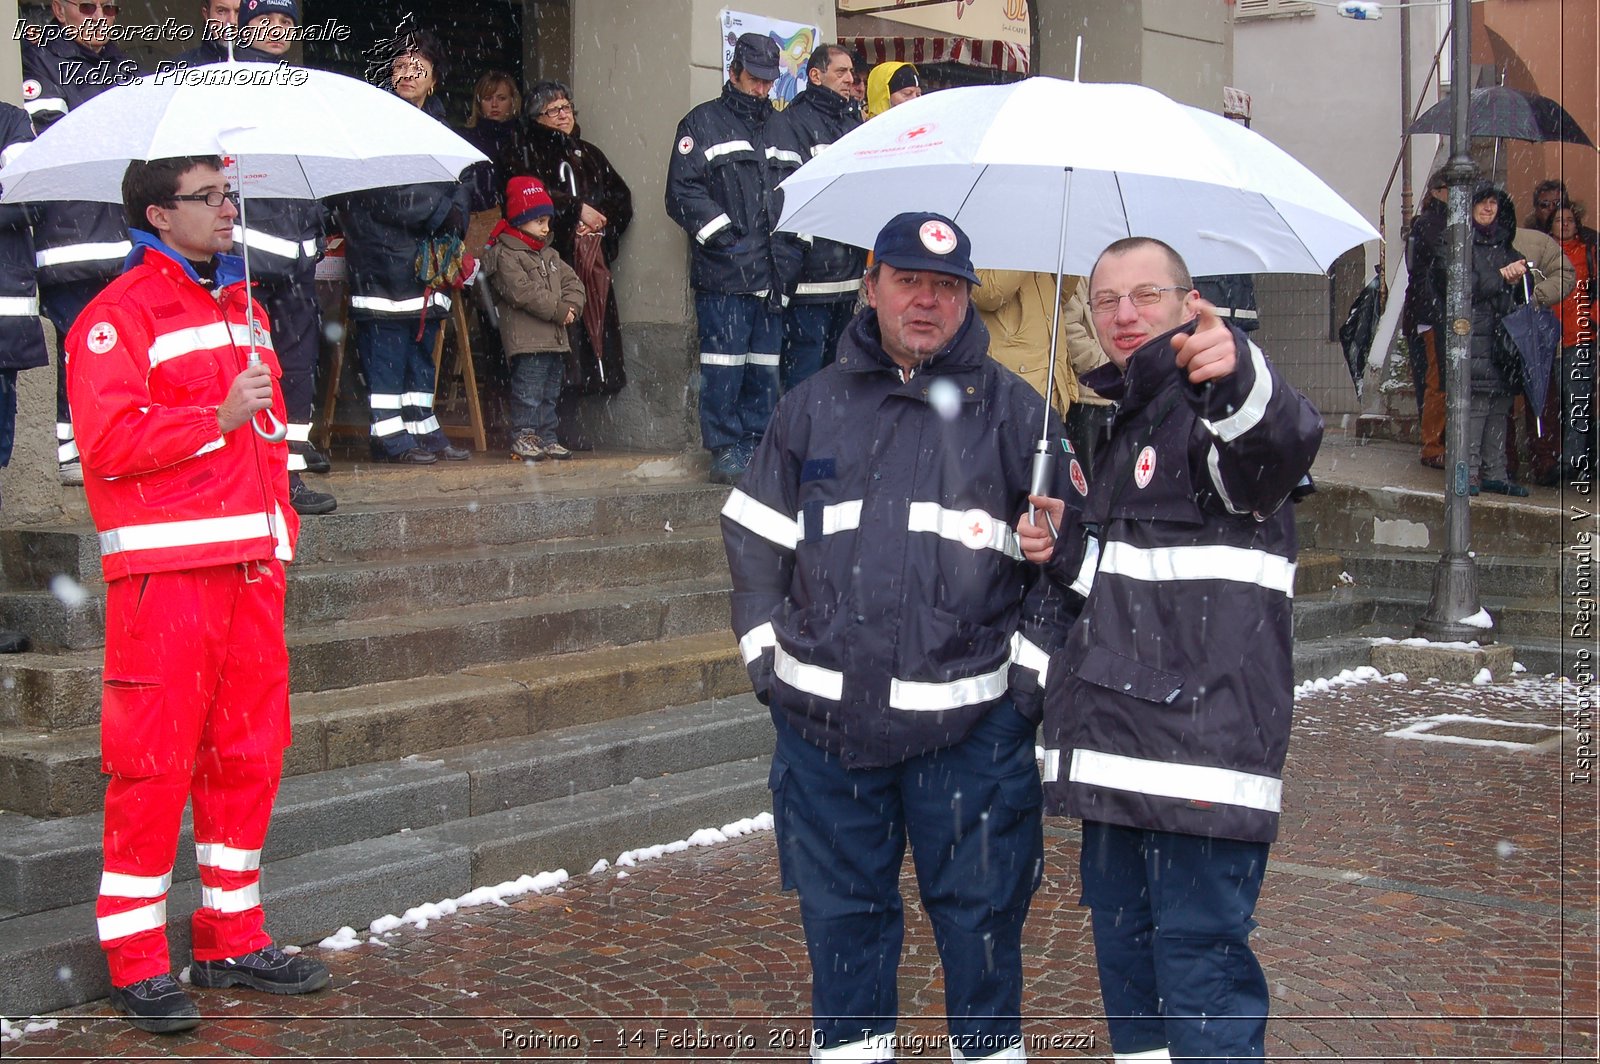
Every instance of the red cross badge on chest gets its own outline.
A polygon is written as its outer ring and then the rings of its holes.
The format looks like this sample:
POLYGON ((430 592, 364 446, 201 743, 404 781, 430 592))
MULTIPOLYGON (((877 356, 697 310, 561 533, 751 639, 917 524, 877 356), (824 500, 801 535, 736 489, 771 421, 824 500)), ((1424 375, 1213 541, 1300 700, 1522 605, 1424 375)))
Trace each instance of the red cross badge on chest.
POLYGON ((1134 466, 1134 478, 1136 486, 1141 489, 1146 488, 1153 478, 1156 464, 1156 450, 1150 446, 1146 446, 1139 454, 1134 466))

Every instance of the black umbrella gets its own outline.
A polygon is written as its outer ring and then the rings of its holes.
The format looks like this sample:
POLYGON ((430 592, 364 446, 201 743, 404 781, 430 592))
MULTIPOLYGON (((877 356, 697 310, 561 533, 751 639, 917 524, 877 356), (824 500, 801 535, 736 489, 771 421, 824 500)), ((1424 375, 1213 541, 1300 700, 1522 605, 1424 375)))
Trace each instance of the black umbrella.
MULTIPOLYGON (((1500 324, 1521 362, 1521 389, 1527 397, 1537 423, 1541 420, 1552 378, 1552 368, 1560 347, 1562 328, 1557 316, 1549 309, 1530 300, 1502 317, 1500 324)), ((1516 381, 1507 381, 1515 387, 1516 381)))
POLYGON ((1381 314, 1381 295, 1378 277, 1374 276, 1363 288, 1354 302, 1339 332, 1348 368, 1359 398, 1370 350, 1381 314))
MULTIPOLYGON (((1568 112, 1556 100, 1503 86, 1473 89, 1469 97, 1468 134, 1473 137, 1516 139, 1535 142, 1561 141, 1592 147, 1593 143, 1568 112)), ((1453 131, 1452 100, 1448 97, 1422 114, 1408 131, 1413 134, 1424 133, 1448 135, 1453 131)))

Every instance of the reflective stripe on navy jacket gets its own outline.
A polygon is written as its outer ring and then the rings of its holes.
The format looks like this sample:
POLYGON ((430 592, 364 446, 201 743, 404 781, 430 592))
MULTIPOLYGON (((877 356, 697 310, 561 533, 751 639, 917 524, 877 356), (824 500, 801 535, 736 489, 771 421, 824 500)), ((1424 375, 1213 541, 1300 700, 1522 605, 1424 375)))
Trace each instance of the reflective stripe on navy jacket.
POLYGON ((1052 563, 1052 575, 1088 597, 1063 651, 1053 661, 1044 732, 1047 811, 1137 828, 1256 841, 1275 839, 1292 708, 1292 601, 1296 548, 1293 507, 1284 504, 1301 488, 1321 441, 1322 419, 1310 402, 1282 380, 1257 348, 1235 329, 1239 365, 1233 376, 1196 389, 1176 365, 1168 332, 1134 353, 1125 378, 1112 365, 1085 375, 1084 383, 1121 402, 1111 441, 1100 453, 1082 520, 1100 533, 1081 559, 1052 563))
POLYGON ((768 150, 765 125, 772 112, 769 100, 747 96, 726 83, 720 98, 697 105, 679 123, 669 161, 665 199, 666 213, 692 237, 691 285, 699 291, 727 293, 752 293, 769 290, 775 279, 771 231, 776 218, 769 209, 768 150))
MULTIPOLYGON (((775 186, 861 123, 853 102, 824 86, 811 85, 768 121, 769 178, 775 186)), ((867 256, 864 249, 824 238, 781 233, 774 237, 800 254, 779 254, 780 268, 786 271, 785 285, 793 302, 816 303, 857 299, 867 256), (786 262, 794 257, 802 260, 789 267, 786 262)), ((774 201, 776 221, 782 193, 774 201)))
MULTIPOLYGON (((905 383, 881 347, 875 312, 859 313, 844 332, 836 361, 784 397, 743 478, 722 511, 722 527, 733 578, 733 623, 757 694, 809 741, 842 755, 849 767, 881 766, 962 741, 987 711, 1009 695, 1028 718, 1039 719, 1049 654, 1066 634, 1068 597, 1040 568, 1022 560, 1013 529, 1026 504, 1033 447, 1043 425, 1043 401, 1027 384, 987 357, 987 331, 972 312, 950 345, 905 383)), ((1068 462, 1057 468, 1057 491, 1070 492, 1068 462)))
MULTIPOLYGON (((47 357, 35 282, 33 245, 26 210, 20 205, 0 205, 0 370, 17 370, 46 365, 47 357)), ((9 162, 33 140, 33 132, 27 115, 22 109, 10 104, 0 104, 0 165, 9 162)))
MULTIPOLYGON (((42 202, 29 205, 35 245, 35 262, 41 287, 88 280, 109 280, 117 275, 132 247, 121 203, 42 202)), ((24 106, 39 134, 68 112, 115 85, 128 83, 139 75, 135 62, 114 43, 107 43, 98 54, 76 42, 55 37, 44 45, 22 45, 24 106)))

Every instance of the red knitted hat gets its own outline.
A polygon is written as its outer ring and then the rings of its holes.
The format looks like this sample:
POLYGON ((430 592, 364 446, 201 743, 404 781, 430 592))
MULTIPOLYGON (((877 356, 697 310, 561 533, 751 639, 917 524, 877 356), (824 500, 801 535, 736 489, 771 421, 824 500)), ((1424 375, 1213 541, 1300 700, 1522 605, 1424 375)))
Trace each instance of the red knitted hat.
POLYGON ((555 213, 553 203, 543 184, 536 178, 528 176, 518 176, 508 182, 506 193, 506 217, 512 225, 519 226, 540 216, 551 216, 555 213))

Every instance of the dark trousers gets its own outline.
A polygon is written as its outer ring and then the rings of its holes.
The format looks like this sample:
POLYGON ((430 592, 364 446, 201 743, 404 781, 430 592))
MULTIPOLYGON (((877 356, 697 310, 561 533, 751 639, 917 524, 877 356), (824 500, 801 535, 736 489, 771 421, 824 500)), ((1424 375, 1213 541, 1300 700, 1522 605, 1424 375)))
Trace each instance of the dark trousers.
POLYGON ((1263 1060, 1268 998, 1266 979, 1248 943, 1268 855, 1268 844, 1126 828, 1093 821, 1084 821, 1080 864, 1084 905, 1090 907, 1103 1004, 1115 1054, 1134 1054, 1167 1048, 1174 1062, 1263 1060))
POLYGON ((839 339, 855 312, 855 298, 853 292, 848 300, 789 305, 784 315, 782 348, 780 366, 781 388, 784 394, 833 361, 839 339))
POLYGON ((780 352, 784 317, 767 309, 765 298, 750 294, 695 292, 695 302, 700 342, 700 381, 699 414, 703 446, 714 453, 737 444, 753 449, 766 429, 778 397, 780 352))
POLYGON ((853 1048, 849 1060, 892 1061, 898 1002, 896 978, 903 936, 903 905, 898 884, 906 843, 910 842, 922 902, 932 925, 943 966, 951 1049, 971 1061, 1011 1052, 1020 1043, 1021 931, 1042 865, 1041 789, 1034 754, 1035 727, 1007 702, 993 709, 964 742, 887 767, 855 770, 803 738, 774 712, 778 736, 770 779, 783 886, 797 890, 812 969, 812 1002, 818 1049, 853 1048))
POLYGON ((14 444, 17 403, 16 380, 17 371, 13 369, 0 369, 0 469, 9 463, 14 444))
POLYGON ((355 325, 357 353, 369 387, 372 423, 371 444, 375 457, 393 457, 415 448, 438 452, 449 445, 433 413, 435 378, 432 353, 441 320, 429 320, 419 340, 417 318, 409 315, 402 318, 361 320, 355 325))
POLYGON ((40 287, 39 294, 41 308, 56 330, 57 372, 56 433, 58 444, 58 461, 62 463, 78 461, 79 455, 73 432, 68 400, 65 344, 68 334, 77 318, 88 305, 105 288, 108 278, 40 287))
MULTIPOLYGON (((259 286, 254 293, 269 317, 273 343, 282 371, 281 386, 285 399, 289 431, 288 440, 292 443, 308 443, 315 406, 315 388, 321 341, 321 315, 313 281, 301 283, 290 282, 259 286)), ((305 458, 291 449, 289 464, 291 471, 305 470, 305 458)))
POLYGON ((557 442, 557 403, 560 398, 564 379, 564 352, 527 352, 512 357, 510 402, 512 425, 517 432, 532 432, 548 444, 557 442))

